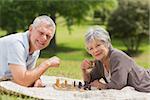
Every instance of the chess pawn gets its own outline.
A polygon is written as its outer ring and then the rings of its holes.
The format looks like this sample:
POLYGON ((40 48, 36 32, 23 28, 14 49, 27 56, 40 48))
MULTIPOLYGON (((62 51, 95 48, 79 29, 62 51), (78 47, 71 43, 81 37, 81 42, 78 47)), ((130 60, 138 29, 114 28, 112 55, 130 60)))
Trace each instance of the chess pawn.
POLYGON ((78 87, 80 90, 82 87, 82 83, 80 81, 78 87))
POLYGON ((65 86, 67 86, 67 80, 65 80, 65 86))
POLYGON ((56 86, 59 87, 60 87, 60 80, 58 79, 56 79, 56 86))
POLYGON ((75 80, 73 84, 74 86, 75 87, 76 87, 76 83, 75 80))
POLYGON ((92 70, 95 66, 95 61, 90 61, 90 67, 86 70, 89 72, 93 71, 92 70))

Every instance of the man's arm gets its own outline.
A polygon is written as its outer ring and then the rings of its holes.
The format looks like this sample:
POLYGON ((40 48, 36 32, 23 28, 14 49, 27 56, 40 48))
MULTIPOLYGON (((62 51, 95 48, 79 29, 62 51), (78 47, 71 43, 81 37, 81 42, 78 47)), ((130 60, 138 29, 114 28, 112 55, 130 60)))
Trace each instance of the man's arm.
POLYGON ((50 67, 55 67, 59 66, 60 62, 60 59, 56 57, 53 57, 45 61, 37 67, 35 69, 31 70, 27 70, 23 67, 21 65, 13 64, 9 64, 10 69, 13 77, 13 81, 17 83, 18 84, 25 86, 31 86, 35 81, 39 79, 42 74, 50 67))

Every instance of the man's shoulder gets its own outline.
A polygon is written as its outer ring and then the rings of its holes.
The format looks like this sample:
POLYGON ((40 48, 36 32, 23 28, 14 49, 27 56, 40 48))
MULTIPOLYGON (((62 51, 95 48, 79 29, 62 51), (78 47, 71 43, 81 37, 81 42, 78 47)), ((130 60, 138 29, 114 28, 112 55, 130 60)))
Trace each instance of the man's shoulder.
POLYGON ((19 40, 22 40, 23 38, 23 36, 24 38, 27 33, 26 32, 20 33, 22 32, 18 33, 17 33, 6 36, 2 38, 1 37, 1 41, 11 42, 15 42, 19 40))
POLYGON ((19 45, 17 46, 22 45, 23 46, 28 45, 27 33, 25 32, 23 33, 18 33, 8 36, 5 41, 6 41, 9 46, 13 45, 11 46, 15 45, 15 46, 19 45))

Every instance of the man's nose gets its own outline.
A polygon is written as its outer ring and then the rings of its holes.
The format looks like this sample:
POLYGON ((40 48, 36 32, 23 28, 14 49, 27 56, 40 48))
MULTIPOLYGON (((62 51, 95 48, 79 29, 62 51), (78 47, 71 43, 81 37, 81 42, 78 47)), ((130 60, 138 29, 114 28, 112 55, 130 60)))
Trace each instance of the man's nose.
POLYGON ((42 36, 42 41, 46 41, 47 40, 47 36, 45 35, 42 36))

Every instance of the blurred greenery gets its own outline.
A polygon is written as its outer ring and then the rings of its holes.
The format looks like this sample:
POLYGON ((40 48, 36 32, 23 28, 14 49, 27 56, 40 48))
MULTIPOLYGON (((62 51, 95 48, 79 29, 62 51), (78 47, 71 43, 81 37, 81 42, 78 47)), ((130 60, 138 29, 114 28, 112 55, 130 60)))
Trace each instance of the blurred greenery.
MULTIPOLYGON (((56 33, 57 31, 56 38, 57 48, 53 49, 51 48, 47 48, 41 51, 41 53, 40 57, 37 62, 37 66, 43 61, 53 56, 57 56, 61 58, 61 63, 59 68, 51 68, 47 70, 44 74, 47 75, 58 76, 62 76, 72 78, 82 79, 82 74, 80 68, 81 63, 83 59, 93 59, 86 51, 85 47, 84 46, 84 35, 87 31, 88 28, 93 25, 97 24, 102 25, 98 23, 101 21, 96 19, 93 19, 93 11, 91 15, 91 10, 89 10, 87 15, 84 20, 82 18, 81 20, 81 24, 75 24, 71 26, 71 35, 69 31, 66 20, 68 19, 68 17, 63 17, 69 15, 65 14, 67 15, 60 16, 57 12, 56 16, 57 18, 56 22, 57 24, 57 28, 56 33)), ((25 6, 25 9, 14 6, 15 9, 12 9, 12 5, 11 7, 7 7, 6 5, 3 5, 7 8, 9 8, 9 11, 15 11, 17 7, 17 9, 22 9, 18 12, 22 11, 24 15, 18 15, 21 13, 17 13, 17 15, 10 16, 9 17, 10 12, 6 12, 7 17, 3 17, 4 19, 9 19, 7 20, 5 21, 12 22, 11 26, 12 25, 17 25, 13 27, 18 26, 20 31, 24 31, 24 29, 28 29, 26 25, 29 25, 30 22, 31 24, 31 19, 33 19, 33 17, 38 15, 36 9, 37 11, 36 6, 44 6, 42 5, 38 5, 38 1, 37 4, 34 4, 34 0, 30 3, 28 2, 22 3, 23 6, 27 4, 32 4, 28 6, 25 6), (27 11, 28 14, 24 14, 25 12, 23 11, 27 11), (30 8, 33 8, 30 13, 30 8), (24 25, 25 25, 23 28, 20 28, 24 25), (31 13, 36 13, 35 15, 31 13), (11 19, 12 17, 13 19, 12 21, 11 19), (20 21, 16 21, 16 20, 16 19, 20 21), (21 20, 24 19, 24 21, 21 20)), ((139 65, 146 68, 150 68, 150 62, 149 64, 150 58, 150 47, 149 43, 150 43, 148 38, 147 38, 142 41, 142 42, 138 53, 132 57, 139 65)), ((124 40, 112 37, 112 43, 114 47, 124 51, 128 49, 123 45, 122 41, 124 40)), ((1 94, 0 96, 0 100, 14 100, 19 99, 17 100, 27 99, 29 100, 33 98, 24 97, 18 97, 11 95, 5 94, 1 94)), ((110 11, 114 11, 111 9, 115 9, 110 5, 112 7, 108 7, 109 12, 104 12, 99 7, 96 9, 99 9, 101 13, 105 13, 100 16, 104 16, 104 20, 107 21, 110 13, 113 13, 110 11)), ((0 29, 0 37, 6 35, 7 31, 0 29)), ((47 8, 47 12, 54 11, 53 7, 47 8)), ((2 21, 2 15, 1 17, 2 11, 1 13, 2 9, 1 8, 0 15, 0 22, 2 21)), ((115 2, 116 0, 111 1, 113 2, 114 1, 114 7, 118 5, 115 2)), ((107 8, 107 4, 105 1, 104 9, 106 9, 107 8)), ((17 1, 17 0, 7 0, 6 1, 6 2, 17 1)), ((79 14, 75 12, 76 16, 74 16, 75 17, 79 14)), ((50 3, 46 3, 48 7, 50 3)), ((4 0, 1 0, 0 3, 3 3, 1 2, 6 0, 4 0)), ((41 13, 46 15, 46 12, 41 13)), ((106 25, 107 22, 102 23, 106 25)), ((20 3, 16 2, 16 3, 20 5, 20 3)), ((54 6, 57 4, 51 4, 54 6)), ((72 7, 72 4, 68 6, 72 7)), ((106 27, 107 26, 103 25, 102 26, 106 27)), ((56 0, 51 0, 54 1, 58 1, 56 0)), ((112 0, 109 0, 106 2, 110 1, 112 0)), ((87 12, 82 13, 85 14, 85 13, 87 12)), ((39 1, 41 0, 36 0, 39 1)), ((46 0, 44 1, 47 2, 46 0)), ((106 0, 101 0, 104 1, 106 0)), ((82 8, 77 8, 80 9, 82 8)), ((4 26, 5 28, 5 23, 4 26)), ((12 30, 15 31, 17 30, 12 30)))
POLYGON ((119 5, 117 9, 113 12, 108 22, 108 27, 107 27, 110 32, 112 37, 117 37, 122 40, 123 43, 127 48, 128 53, 132 54, 139 51, 139 48, 141 44, 141 42, 150 36, 149 33, 149 10, 148 6, 149 2, 148 0, 142 0, 144 1, 138 0, 119 0, 119 5))

